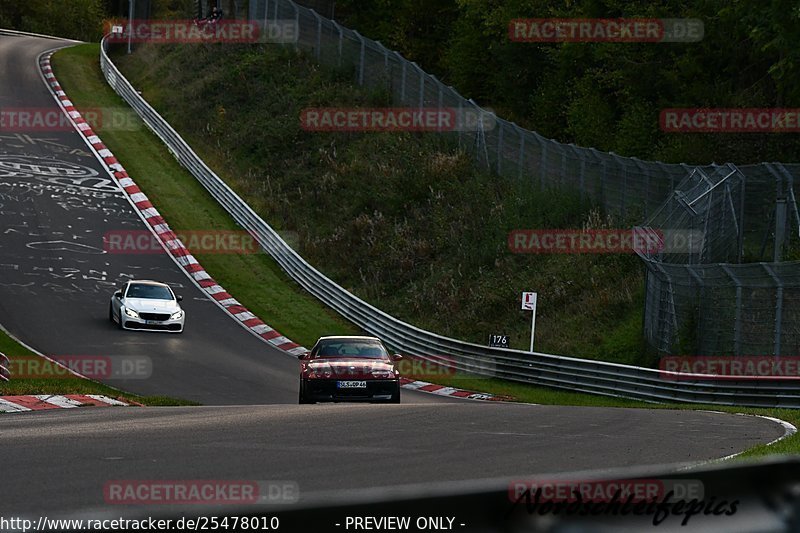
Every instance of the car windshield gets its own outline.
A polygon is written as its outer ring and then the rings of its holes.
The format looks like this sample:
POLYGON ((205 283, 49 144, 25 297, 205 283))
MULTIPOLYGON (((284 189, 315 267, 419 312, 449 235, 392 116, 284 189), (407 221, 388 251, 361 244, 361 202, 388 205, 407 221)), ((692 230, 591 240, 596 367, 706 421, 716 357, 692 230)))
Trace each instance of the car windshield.
POLYGON ((339 341, 322 344, 316 354, 316 357, 354 357, 380 359, 387 358, 388 354, 382 345, 374 342, 354 341, 345 342, 339 341))
POLYGON ((171 291, 167 287, 155 285, 139 284, 133 284, 128 287, 127 298, 153 299, 166 300, 172 300, 173 298, 171 291))

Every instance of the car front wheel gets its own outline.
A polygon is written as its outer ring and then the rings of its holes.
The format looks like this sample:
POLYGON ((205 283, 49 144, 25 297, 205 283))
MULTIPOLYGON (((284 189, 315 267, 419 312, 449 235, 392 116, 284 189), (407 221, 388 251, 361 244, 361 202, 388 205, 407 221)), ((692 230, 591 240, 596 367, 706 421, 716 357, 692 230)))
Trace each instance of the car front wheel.
POLYGON ((299 404, 311 404, 316 403, 307 399, 305 394, 304 391, 305 388, 302 382, 301 383, 299 393, 299 404))
POLYGON ((400 400, 400 387, 399 382, 396 389, 396 390, 392 395, 391 400, 388 402, 391 403, 397 404, 401 403, 400 400))

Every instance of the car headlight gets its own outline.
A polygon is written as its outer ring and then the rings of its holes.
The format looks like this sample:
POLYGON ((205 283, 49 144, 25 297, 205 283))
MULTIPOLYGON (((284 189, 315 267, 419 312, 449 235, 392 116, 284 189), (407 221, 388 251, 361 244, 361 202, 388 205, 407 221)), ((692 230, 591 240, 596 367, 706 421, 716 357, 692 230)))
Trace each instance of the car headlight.
POLYGON ((372 376, 376 378, 391 379, 395 378, 395 374, 393 370, 373 370, 371 373, 372 376))
POLYGON ((140 318, 138 313, 135 311, 131 309, 127 308, 125 308, 125 314, 129 317, 138 319, 140 318))
POLYGON ((182 318, 184 314, 183 310, 180 310, 174 313, 170 316, 170 320, 178 320, 182 318))
POLYGON ((331 378, 333 374, 332 367, 329 365, 316 365, 318 366, 311 367, 307 375, 307 379, 327 379, 331 378))

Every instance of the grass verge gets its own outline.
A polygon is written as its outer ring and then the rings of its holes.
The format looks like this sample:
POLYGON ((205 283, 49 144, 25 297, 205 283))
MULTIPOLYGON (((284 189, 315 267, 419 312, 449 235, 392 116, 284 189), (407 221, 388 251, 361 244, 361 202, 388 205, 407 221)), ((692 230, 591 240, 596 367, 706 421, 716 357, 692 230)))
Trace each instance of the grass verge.
MULTIPOLYGON (((53 375, 55 377, 27 378, 14 379, 13 374, 15 363, 28 365, 32 357, 39 357, 38 355, 18 343, 0 329, 0 351, 9 358, 12 372, 12 378, 10 382, 0 382, 0 396, 34 395, 93 394, 102 395, 123 401, 134 402, 149 406, 176 406, 199 405, 197 403, 164 396, 140 396, 128 393, 92 380, 75 377, 71 375, 63 377, 59 368, 45 373, 53 375)), ((44 360, 39 368, 48 369, 55 369, 54 365, 47 364, 44 360)))

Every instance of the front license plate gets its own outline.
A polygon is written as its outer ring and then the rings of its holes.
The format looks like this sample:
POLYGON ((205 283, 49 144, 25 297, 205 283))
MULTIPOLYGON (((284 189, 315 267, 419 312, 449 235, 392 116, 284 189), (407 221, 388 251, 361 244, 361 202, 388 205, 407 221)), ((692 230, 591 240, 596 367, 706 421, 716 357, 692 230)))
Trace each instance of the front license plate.
POLYGON ((151 320, 147 320, 145 321, 146 325, 156 325, 161 323, 158 321, 151 320))
POLYGON ((366 381, 337 381, 337 388, 343 389, 362 388, 366 388, 366 381))

